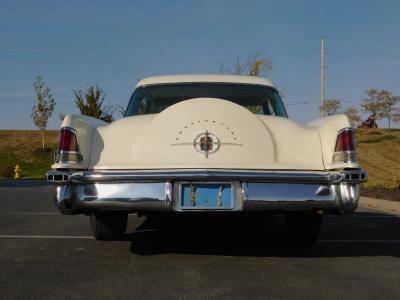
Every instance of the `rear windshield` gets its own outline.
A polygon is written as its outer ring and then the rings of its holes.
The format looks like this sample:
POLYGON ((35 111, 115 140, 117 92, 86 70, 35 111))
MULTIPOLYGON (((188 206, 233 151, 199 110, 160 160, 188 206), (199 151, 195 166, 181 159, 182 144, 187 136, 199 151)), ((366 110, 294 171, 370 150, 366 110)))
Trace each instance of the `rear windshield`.
POLYGON ((137 88, 131 98, 125 116, 129 116, 159 113, 170 106, 185 100, 196 98, 217 98, 231 101, 248 109, 255 114, 270 115, 288 117, 278 92, 274 89, 266 86, 242 84, 210 83, 190 83, 184 84, 180 83, 178 84, 170 84, 154 85, 137 88))

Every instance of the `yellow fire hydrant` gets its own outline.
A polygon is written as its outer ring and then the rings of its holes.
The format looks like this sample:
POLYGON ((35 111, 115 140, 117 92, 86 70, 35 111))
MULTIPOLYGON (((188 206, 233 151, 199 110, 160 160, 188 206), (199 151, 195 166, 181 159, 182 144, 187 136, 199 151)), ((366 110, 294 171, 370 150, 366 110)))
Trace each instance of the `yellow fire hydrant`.
POLYGON ((14 179, 20 179, 21 168, 20 168, 19 164, 17 164, 14 169, 15 174, 14 179))

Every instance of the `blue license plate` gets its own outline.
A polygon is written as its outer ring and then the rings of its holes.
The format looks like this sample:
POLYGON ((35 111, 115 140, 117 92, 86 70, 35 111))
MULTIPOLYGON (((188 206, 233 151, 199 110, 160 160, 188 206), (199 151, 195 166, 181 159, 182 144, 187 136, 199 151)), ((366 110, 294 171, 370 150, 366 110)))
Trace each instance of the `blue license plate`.
POLYGON ((201 183, 185 183, 181 185, 181 205, 183 209, 233 209, 232 192, 232 187, 230 183, 209 183, 205 184, 201 183))

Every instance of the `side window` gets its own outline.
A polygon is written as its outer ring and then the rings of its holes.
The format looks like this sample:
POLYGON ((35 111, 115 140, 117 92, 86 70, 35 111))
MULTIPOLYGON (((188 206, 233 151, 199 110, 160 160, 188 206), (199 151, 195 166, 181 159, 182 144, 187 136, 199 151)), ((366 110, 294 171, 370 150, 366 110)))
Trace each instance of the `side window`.
POLYGON ((139 106, 136 114, 138 115, 147 114, 150 109, 150 101, 149 101, 147 96, 145 94, 144 97, 141 99, 139 99, 139 106))
POLYGON ((273 106, 272 105, 272 104, 269 98, 266 99, 266 100, 269 112, 269 114, 275 116, 276 114, 276 113, 273 106))

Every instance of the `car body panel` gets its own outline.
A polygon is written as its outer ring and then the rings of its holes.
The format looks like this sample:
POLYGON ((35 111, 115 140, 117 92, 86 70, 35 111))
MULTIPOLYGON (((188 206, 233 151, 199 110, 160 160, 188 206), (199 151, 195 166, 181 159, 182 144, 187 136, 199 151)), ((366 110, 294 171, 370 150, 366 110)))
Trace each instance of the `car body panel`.
POLYGON ((187 74, 185 75, 168 75, 156 76, 148 77, 143 79, 138 82, 135 88, 148 85, 160 84, 183 83, 227 83, 248 84, 261 85, 276 88, 275 84, 270 80, 266 78, 262 77, 252 76, 230 75, 214 74, 187 74))

